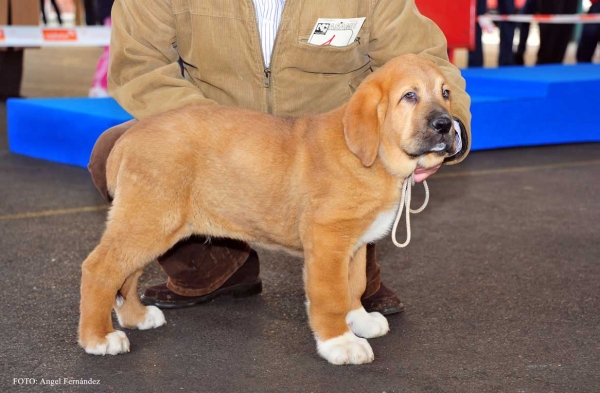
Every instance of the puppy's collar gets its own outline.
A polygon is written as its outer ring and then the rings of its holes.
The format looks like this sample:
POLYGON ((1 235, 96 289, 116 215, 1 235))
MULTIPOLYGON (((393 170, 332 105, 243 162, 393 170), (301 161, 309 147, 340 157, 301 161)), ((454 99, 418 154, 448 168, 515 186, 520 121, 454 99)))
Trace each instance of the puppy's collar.
POLYGON ((428 204, 429 196, 429 189, 426 181, 424 179, 423 183, 425 190, 425 199, 423 204, 419 209, 413 210, 410 208, 411 200, 411 190, 415 183, 414 176, 414 171, 404 182, 402 186, 402 194, 398 211, 392 230, 392 240, 395 245, 400 248, 406 247, 410 242, 411 238, 410 217, 410 213, 417 214, 423 211, 428 204), (407 238, 404 243, 399 243, 396 239, 396 232, 402 213, 404 206, 406 209, 406 220, 407 238))

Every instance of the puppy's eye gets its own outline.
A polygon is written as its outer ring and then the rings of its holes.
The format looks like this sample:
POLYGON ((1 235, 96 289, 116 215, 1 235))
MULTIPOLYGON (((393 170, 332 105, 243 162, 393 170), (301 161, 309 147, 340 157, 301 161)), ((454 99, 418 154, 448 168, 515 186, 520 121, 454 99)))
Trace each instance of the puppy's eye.
POLYGON ((450 91, 447 89, 443 89, 443 98, 448 99, 450 98, 450 91))
POLYGON ((413 102, 417 101, 417 94, 414 92, 407 92, 402 98, 402 100, 405 100, 413 102))

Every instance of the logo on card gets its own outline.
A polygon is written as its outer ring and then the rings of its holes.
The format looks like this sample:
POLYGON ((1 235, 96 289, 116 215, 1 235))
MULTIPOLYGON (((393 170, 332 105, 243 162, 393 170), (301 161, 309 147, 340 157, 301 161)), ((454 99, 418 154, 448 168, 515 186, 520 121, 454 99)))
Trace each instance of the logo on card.
POLYGON ((0 29, 0 41, 4 41, 5 39, 5 34, 3 29, 0 29))
POLYGON ((61 41, 77 41, 77 31, 73 29, 43 29, 43 37, 44 41, 54 41, 52 42, 61 41))
POLYGON ((317 23, 314 32, 314 34, 318 34, 325 35, 329 29, 330 23, 317 23))
POLYGON ((333 19, 319 18, 316 23, 312 33, 308 40, 308 44, 323 46, 337 46, 339 47, 351 45, 355 41, 363 23, 365 21, 365 17, 359 18, 351 18, 333 19))

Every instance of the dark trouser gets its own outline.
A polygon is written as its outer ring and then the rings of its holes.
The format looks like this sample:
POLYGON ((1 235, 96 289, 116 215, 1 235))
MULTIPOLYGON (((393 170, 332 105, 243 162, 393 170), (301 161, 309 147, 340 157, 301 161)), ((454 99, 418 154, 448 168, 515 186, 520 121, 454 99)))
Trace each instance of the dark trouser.
MULTIPOLYGON (((519 34, 520 38, 517 50, 515 54, 516 63, 520 65, 524 65, 524 56, 526 49, 526 44, 528 39, 530 28, 530 23, 520 23, 516 25, 519 29, 519 34)), ((527 0, 523 7, 518 13, 527 15, 536 14, 538 9, 538 0, 527 0)))
POLYGON ((12 48, 9 48, 5 50, 0 50, 0 97, 19 97, 23 71, 23 50, 16 50, 12 48))
MULTIPOLYGON (((0 48, 0 99, 20 96, 20 92, 23 72, 23 50, 11 48, 0 48)), ((9 2, 7 11, 8 13, 7 25, 12 25, 12 10, 9 2)))
MULTIPOLYGON (((53 7, 57 16, 57 18, 59 25, 62 25, 61 11, 56 2, 56 0, 50 0, 53 7)), ((42 19, 45 26, 47 23, 47 19, 45 9, 45 0, 40 0, 40 7, 42 15, 42 19)))
MULTIPOLYGON (((471 51, 469 51, 468 62, 468 67, 483 67, 484 61, 482 42, 481 38, 482 36, 482 31, 480 26, 477 21, 475 24, 475 48, 471 51)), ((477 0, 476 7, 476 12, 477 16, 484 15, 487 11, 487 0, 477 0)))
MULTIPOLYGON (((501 22, 498 24, 500 31, 500 39, 498 65, 502 66, 514 64, 512 47, 515 25, 511 22, 501 22)), ((482 31, 478 22, 474 25, 476 29, 475 46, 474 50, 469 52, 469 56, 468 67, 482 67, 484 64, 484 59, 482 41, 482 31)), ((513 0, 498 0, 498 12, 502 14, 513 14, 515 9, 513 0)), ((477 0, 476 7, 476 12, 477 16, 484 15, 487 11, 487 4, 486 0, 477 0)))
POLYGON ((105 19, 111 16, 111 12, 113 4, 114 4, 114 0, 97 0, 96 3, 97 19, 99 23, 104 23, 105 19))
MULTIPOLYGON (((581 35, 576 57, 578 63, 591 62, 598 43, 600 43, 600 24, 596 23, 592 23, 588 24, 584 24, 581 35)), ((600 3, 595 3, 590 7, 589 14, 600 14, 600 3)))
MULTIPOLYGON (((168 277, 167 286, 171 291, 183 296, 200 296, 213 292, 224 284, 247 259, 251 251, 251 247, 246 243, 231 239, 219 239, 211 238, 209 243, 205 237, 194 236, 177 244, 157 260, 168 277)), ((113 199, 108 193, 106 177, 106 162, 109 154, 116 142, 137 120, 133 120, 109 129, 100 136, 94 147, 88 167, 95 185, 104 198, 109 202, 113 199)), ((375 245, 368 245, 367 250, 367 286, 363 298, 369 297, 377 292, 380 287, 380 268, 376 261, 375 245)))
MULTIPOLYGON (((574 25, 570 24, 556 24, 540 23, 540 45, 537 58, 537 64, 559 64, 563 62, 566 49, 573 36, 574 25)), ((578 5, 578 0, 539 0, 540 13, 545 14, 573 14, 577 13, 578 5)))
POLYGON ((96 2, 93 0, 84 0, 85 18, 86 25, 91 26, 98 24, 98 22, 102 22, 103 21, 98 21, 97 17, 96 6, 96 2))
MULTIPOLYGON (((515 27, 515 23, 511 22, 501 22, 498 24, 500 32, 500 38, 498 64, 500 66, 514 65, 513 46, 514 33, 515 27)), ((497 5, 498 13, 504 15, 511 15, 515 13, 515 9, 514 0, 498 0, 497 5)))

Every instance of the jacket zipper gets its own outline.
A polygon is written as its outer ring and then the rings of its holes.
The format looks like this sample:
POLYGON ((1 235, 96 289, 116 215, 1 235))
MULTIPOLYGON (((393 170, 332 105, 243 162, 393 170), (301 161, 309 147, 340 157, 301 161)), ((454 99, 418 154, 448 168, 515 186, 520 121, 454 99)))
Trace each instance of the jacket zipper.
MULTIPOLYGON (((257 16, 256 15, 256 7, 253 0, 245 0, 250 3, 253 12, 252 16, 255 22, 256 30, 256 35, 258 39, 258 43, 260 54, 261 54, 262 64, 264 66, 263 85, 264 88, 269 88, 270 84, 270 71, 268 67, 266 67, 265 57, 264 53, 262 49, 262 44, 260 33, 260 29, 257 16)), ((270 113, 269 102, 269 93, 267 89, 267 112, 270 113)))
MULTIPOLYGON (((270 69, 272 69, 275 62, 276 56, 276 49, 280 40, 280 32, 282 23, 286 20, 286 13, 290 7, 288 5, 296 0, 286 0, 284 3, 281 15, 280 21, 273 46, 272 51, 271 61, 269 67, 267 68, 268 72, 269 86, 273 85, 274 81, 271 77, 270 69)), ((273 90, 272 88, 268 90, 268 107, 269 113, 273 113, 273 90)))
POLYGON ((254 20, 256 25, 259 47, 263 63, 264 68, 263 87, 267 89, 267 113, 272 114, 273 109, 272 96, 272 91, 271 84, 272 86, 271 69, 273 64, 275 49, 279 40, 279 31, 285 15, 288 5, 291 0, 285 1, 282 11, 280 23, 278 27, 275 40, 273 44, 271 60, 270 64, 267 68, 265 61, 265 56, 261 46, 262 39, 260 35, 260 29, 258 24, 258 20, 256 16, 256 7, 253 0, 249 0, 252 6, 254 20))

